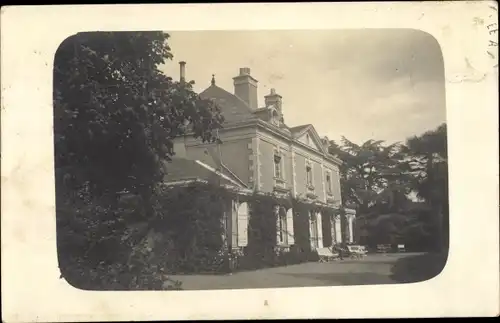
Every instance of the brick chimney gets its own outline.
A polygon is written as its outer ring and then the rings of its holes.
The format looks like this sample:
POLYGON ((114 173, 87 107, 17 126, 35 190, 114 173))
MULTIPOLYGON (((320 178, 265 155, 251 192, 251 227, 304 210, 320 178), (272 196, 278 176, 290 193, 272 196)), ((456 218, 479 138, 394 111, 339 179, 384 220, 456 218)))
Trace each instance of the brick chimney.
POLYGON ((181 61, 180 63, 179 61, 180 69, 180 82, 183 83, 185 82, 185 69, 186 63, 185 61, 181 61))
POLYGON ((239 75, 233 78, 234 84, 234 94, 247 103, 252 110, 256 110, 258 107, 257 84, 259 82, 250 75, 250 68, 240 68, 239 75))
POLYGON ((274 105, 277 109, 277 110, 281 112, 282 106, 282 96, 281 96, 275 92, 277 91, 273 88, 270 90, 270 94, 269 94, 264 97, 265 99, 265 106, 267 107, 271 105, 274 105))

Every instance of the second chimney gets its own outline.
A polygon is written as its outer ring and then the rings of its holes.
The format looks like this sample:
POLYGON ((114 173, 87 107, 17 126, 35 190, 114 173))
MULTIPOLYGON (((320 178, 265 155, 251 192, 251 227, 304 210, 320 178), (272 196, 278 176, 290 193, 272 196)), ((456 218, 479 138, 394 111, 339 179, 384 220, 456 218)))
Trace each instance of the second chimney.
POLYGON ((244 67, 246 68, 240 68, 240 72, 239 75, 233 78, 234 84, 234 94, 247 103, 252 110, 256 110, 258 107, 257 84, 259 82, 250 75, 250 68, 244 67))
POLYGON ((180 82, 183 83, 185 82, 185 69, 186 63, 185 61, 181 61, 180 63, 179 61, 180 69, 180 82))
POLYGON ((264 97, 265 99, 265 106, 267 107, 271 105, 274 105, 277 109, 279 111, 283 110, 282 109, 282 99, 281 95, 277 94, 275 89, 273 88, 271 88, 270 93, 264 97))

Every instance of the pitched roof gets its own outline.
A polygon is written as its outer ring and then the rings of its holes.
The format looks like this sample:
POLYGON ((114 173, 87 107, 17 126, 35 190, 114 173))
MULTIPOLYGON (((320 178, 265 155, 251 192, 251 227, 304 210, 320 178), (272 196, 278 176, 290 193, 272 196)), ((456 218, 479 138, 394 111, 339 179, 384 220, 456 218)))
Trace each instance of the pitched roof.
POLYGON ((224 117, 226 122, 231 123, 245 120, 256 119, 256 117, 253 113, 249 106, 241 99, 235 95, 219 87, 212 83, 212 85, 199 94, 202 99, 212 99, 216 101, 220 108, 221 112, 224 117))
MULTIPOLYGON (((237 96, 215 85, 215 82, 212 82, 212 85, 199 94, 202 99, 213 99, 219 106, 226 123, 235 123, 243 121, 258 120, 258 115, 267 108, 260 108, 254 111, 249 107, 247 103, 237 96)), ((295 139, 311 128, 313 129, 313 137, 315 137, 320 147, 320 152, 324 154, 327 153, 324 149, 321 139, 314 128, 312 124, 307 124, 294 127, 289 127, 285 124, 281 124, 279 128, 282 130, 289 131, 294 139, 295 139)))

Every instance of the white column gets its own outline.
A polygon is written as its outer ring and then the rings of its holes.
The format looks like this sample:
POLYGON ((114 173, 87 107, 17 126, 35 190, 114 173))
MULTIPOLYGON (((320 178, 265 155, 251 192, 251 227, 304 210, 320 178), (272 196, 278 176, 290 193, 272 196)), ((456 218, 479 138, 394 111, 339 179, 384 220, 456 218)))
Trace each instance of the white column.
POLYGON ((350 215, 348 217, 348 221, 349 237, 349 242, 352 243, 353 243, 353 217, 354 216, 350 215))
POLYGON ((318 248, 323 248, 324 244, 323 243, 323 227, 322 218, 322 214, 321 212, 317 212, 316 215, 316 217, 317 221, 316 221, 318 236, 318 248))
POLYGON ((308 212, 309 222, 309 229, 310 243, 312 250, 315 250, 315 247, 313 233, 313 226, 315 223, 313 220, 315 213, 314 213, 310 211, 308 212))
POLYGON ((335 234, 337 244, 342 242, 342 232, 340 216, 336 216, 334 220, 335 224, 335 234))

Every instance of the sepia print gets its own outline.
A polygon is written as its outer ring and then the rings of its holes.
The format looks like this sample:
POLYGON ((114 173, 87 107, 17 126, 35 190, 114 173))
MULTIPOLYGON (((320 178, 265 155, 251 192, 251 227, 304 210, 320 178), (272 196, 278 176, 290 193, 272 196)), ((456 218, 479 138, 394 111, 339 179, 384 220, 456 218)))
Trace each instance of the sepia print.
POLYGON ((58 262, 62 278, 80 290, 198 290, 390 284, 424 281, 439 275, 448 258, 448 170, 444 63, 440 46, 431 34, 411 29, 346 30, 85 32, 68 37, 58 48, 54 62, 54 142, 58 262))

